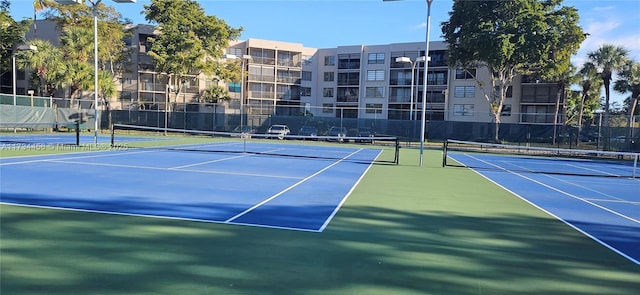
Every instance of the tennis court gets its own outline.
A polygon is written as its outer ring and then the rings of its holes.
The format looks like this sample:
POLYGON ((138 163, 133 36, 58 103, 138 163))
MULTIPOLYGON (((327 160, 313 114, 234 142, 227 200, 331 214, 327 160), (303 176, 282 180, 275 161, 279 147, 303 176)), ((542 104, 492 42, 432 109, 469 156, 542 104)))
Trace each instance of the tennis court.
MULTIPOLYGON (((126 214, 302 230, 321 232, 381 151, 374 148, 357 148, 342 146, 310 147, 285 143, 221 141, 213 143, 177 145, 161 149, 126 149, 103 152, 1 159, 3 175, 1 198, 3 203, 117 214, 126 214), (296 157, 270 156, 237 152, 248 148, 266 153, 273 152, 296 154, 296 157), (335 160, 317 159, 323 154, 332 156, 335 160), (206 151, 222 148, 232 153, 206 151), (310 158, 302 157, 306 152, 310 158)), ((128 139, 141 140, 137 137, 128 139)))
MULTIPOLYGON (((497 149, 505 146, 483 144, 483 151, 479 152, 477 143, 475 149, 446 151, 446 156, 467 167, 471 167, 479 174, 537 207, 633 262, 640 265, 640 179, 636 174, 637 157, 631 160, 589 159, 574 159, 570 157, 552 157, 530 156, 496 153, 497 149)), ((545 149, 547 153, 556 152, 552 156, 558 153, 558 150, 545 149)), ((525 149, 509 147, 512 151, 525 149)), ((618 154, 620 159, 627 154, 618 154)), ((469 142, 455 142, 473 145, 469 142)))

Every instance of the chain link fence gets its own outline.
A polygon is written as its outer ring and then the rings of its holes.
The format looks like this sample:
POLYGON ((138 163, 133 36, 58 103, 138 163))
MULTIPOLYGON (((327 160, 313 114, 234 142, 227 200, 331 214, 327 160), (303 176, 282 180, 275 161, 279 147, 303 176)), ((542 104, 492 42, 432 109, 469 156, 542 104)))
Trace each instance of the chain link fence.
MULTIPOLYGON (((272 104, 260 107, 245 105, 240 113, 240 106, 227 103, 212 104, 198 103, 171 103, 167 105, 161 104, 152 109, 138 107, 132 103, 127 104, 112 104, 119 109, 111 109, 106 105, 99 105, 100 129, 108 129, 111 124, 126 124, 165 128, 212 131, 240 131, 240 125, 255 133, 265 133, 269 126, 275 124, 287 124, 295 135, 302 126, 315 126, 321 135, 334 126, 346 127, 349 131, 349 136, 357 136, 358 130, 367 129, 378 135, 398 136, 406 146, 416 144, 420 141, 421 124, 420 115, 416 115, 417 120, 384 119, 376 118, 378 113, 382 118, 382 110, 373 108, 364 109, 346 108, 319 108, 295 106, 278 106, 274 108, 272 104), (355 118, 359 113, 363 113, 374 118, 355 118), (324 115, 315 117, 313 113, 324 115)), ((640 117, 631 118, 633 122, 629 128, 629 117, 625 115, 611 115, 607 123, 601 115, 585 116, 581 128, 570 125, 560 125, 533 123, 501 123, 496 130, 495 123, 450 121, 427 119, 425 137, 428 142, 441 142, 447 139, 488 142, 494 142, 497 129, 500 142, 522 145, 552 146, 566 148, 590 149, 640 152, 640 117)), ((3 125, 19 122, 49 122, 63 125, 80 121, 84 129, 90 130, 94 127, 93 100, 75 100, 26 96, 16 96, 15 107, 13 95, 0 95, 3 125), (44 112, 51 113, 43 117, 44 112)), ((397 117, 409 117, 409 110, 392 110, 397 117)), ((554 114, 535 114, 550 119, 554 114)), ((510 114, 514 116, 531 116, 531 114, 510 114)), ((435 117, 445 117, 441 114, 435 117)), ((434 114, 428 112, 429 117, 434 114)))

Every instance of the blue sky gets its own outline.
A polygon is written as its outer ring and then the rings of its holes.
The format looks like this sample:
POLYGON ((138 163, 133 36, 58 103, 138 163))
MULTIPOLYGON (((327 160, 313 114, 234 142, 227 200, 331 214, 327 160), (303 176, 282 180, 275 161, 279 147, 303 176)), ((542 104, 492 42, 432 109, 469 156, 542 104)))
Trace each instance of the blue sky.
MULTIPOLYGON (((224 20, 231 26, 244 28, 241 40, 251 38, 300 43, 306 47, 317 48, 330 48, 345 45, 372 45, 424 41, 426 36, 426 0, 410 0, 387 2, 380 0, 206 0, 198 2, 205 8, 206 15, 214 15, 224 20)), ((640 62, 640 0, 565 0, 563 5, 576 7, 580 15, 580 25, 590 35, 583 43, 576 57, 572 59, 577 66, 583 65, 587 53, 595 50, 603 44, 611 44, 623 46, 629 50, 632 59, 640 62)), ((442 40, 440 27, 440 23, 448 19, 448 13, 452 6, 452 0, 433 0, 431 12, 430 41, 442 40)), ((139 0, 134 4, 123 4, 108 0, 102 2, 112 6, 135 23, 146 23, 141 12, 150 1, 139 0)), ((11 14, 16 19, 29 18, 33 17, 32 0, 11 0, 11 14)), ((623 97, 616 94, 614 100, 620 101, 623 97)))

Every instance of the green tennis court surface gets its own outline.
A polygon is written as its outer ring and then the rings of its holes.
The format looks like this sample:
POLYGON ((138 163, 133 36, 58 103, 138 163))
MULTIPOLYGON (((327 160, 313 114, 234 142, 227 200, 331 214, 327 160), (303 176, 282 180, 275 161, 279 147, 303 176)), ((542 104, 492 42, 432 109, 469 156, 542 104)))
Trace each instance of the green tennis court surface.
MULTIPOLYGON (((524 294, 635 294, 640 288, 640 267, 466 169, 441 168, 442 154, 438 151, 425 151, 425 167, 418 167, 418 150, 403 148, 399 165, 373 165, 327 228, 319 233, 137 217, 62 211, 2 205, 0 217, 1 242, 0 247, 0 293, 5 294, 524 294)), ((52 174, 71 186, 74 181, 52 174)))

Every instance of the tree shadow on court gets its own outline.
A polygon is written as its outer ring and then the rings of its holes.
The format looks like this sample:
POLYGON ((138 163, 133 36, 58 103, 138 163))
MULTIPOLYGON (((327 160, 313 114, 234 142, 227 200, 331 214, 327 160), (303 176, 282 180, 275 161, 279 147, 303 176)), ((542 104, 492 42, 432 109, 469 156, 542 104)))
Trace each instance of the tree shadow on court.
MULTIPOLYGON (((418 203, 413 211, 364 204, 358 201, 343 206, 326 231, 319 233, 235 225, 89 213, 1 205, 2 254, 0 290, 2 294, 321 294, 584 294, 631 294, 640 287, 637 277, 640 267, 555 220, 534 214, 508 213, 497 215, 468 215, 431 209, 418 203)), ((273 208, 275 214, 284 208, 273 208)))

